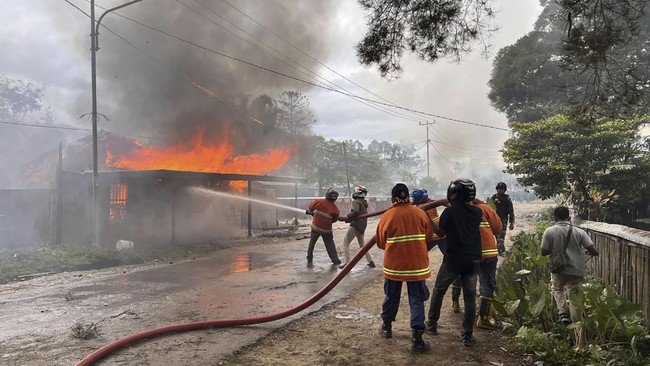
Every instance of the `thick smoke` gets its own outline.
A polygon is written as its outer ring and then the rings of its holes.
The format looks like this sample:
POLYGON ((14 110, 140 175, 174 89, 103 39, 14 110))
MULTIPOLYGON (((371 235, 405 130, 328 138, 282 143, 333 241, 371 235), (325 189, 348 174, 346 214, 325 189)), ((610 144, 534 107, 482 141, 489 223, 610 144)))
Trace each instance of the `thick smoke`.
MULTIPOLYGON (((101 122, 107 129, 126 133, 151 135, 171 141, 186 139, 195 131, 196 126, 205 126, 209 135, 221 133, 223 126, 229 126, 239 138, 240 146, 273 144, 272 121, 266 120, 251 104, 252 100, 264 93, 274 97, 284 90, 304 89, 305 85, 281 76, 215 54, 156 32, 111 14, 104 20, 104 24, 126 38, 151 56, 147 56, 106 31, 102 29, 98 57, 98 89, 99 111, 109 116, 111 122, 101 122), (250 117, 263 120, 265 127, 254 121, 250 117)), ((274 70, 306 79, 310 79, 284 63, 294 64, 281 55, 287 55, 312 70, 317 71, 317 64, 222 1, 192 0, 159 0, 143 2, 126 8, 121 14, 207 48, 274 70), (254 36, 255 40, 224 21, 221 16, 254 36), (276 52, 258 41, 271 46, 276 52)), ((324 43, 331 4, 320 1, 228 1, 233 5, 299 48, 319 59, 325 59, 324 43)), ((78 109, 84 109, 88 102, 85 96, 77 102, 78 109)))

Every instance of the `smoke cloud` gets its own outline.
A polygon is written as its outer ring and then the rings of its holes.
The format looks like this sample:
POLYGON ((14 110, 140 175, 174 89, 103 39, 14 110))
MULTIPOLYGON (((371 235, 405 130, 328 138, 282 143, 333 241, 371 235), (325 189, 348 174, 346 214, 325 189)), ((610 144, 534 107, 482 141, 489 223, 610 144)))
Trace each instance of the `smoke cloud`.
MULTIPOLYGON (((185 140, 193 134, 196 126, 206 126, 208 135, 221 133, 223 127, 237 130, 241 145, 248 145, 262 133, 268 134, 272 121, 265 121, 251 101, 262 93, 274 97, 284 90, 304 88, 304 85, 289 79, 213 53, 146 28, 112 14, 105 19, 105 25, 131 41, 145 52, 140 52, 105 30, 101 31, 100 50, 98 54, 98 87, 99 109, 112 120, 105 125, 114 130, 140 134, 152 134, 170 140, 185 140), (254 121, 251 117, 262 120, 267 126, 254 121)), ((125 9, 123 15, 202 46, 274 70, 303 78, 308 78, 289 66, 294 64, 282 55, 289 55, 311 70, 318 70, 315 62, 305 57, 296 59, 300 54, 289 45, 242 14, 237 9, 263 24, 298 48, 321 59, 326 57, 323 40, 326 34, 329 4, 319 1, 244 1, 230 2, 237 10, 223 1, 189 0, 163 0, 152 2, 145 1, 125 9), (246 31, 250 36, 227 23, 224 18, 246 31)), ((77 109, 83 109, 87 104, 87 97, 77 99, 77 109)))

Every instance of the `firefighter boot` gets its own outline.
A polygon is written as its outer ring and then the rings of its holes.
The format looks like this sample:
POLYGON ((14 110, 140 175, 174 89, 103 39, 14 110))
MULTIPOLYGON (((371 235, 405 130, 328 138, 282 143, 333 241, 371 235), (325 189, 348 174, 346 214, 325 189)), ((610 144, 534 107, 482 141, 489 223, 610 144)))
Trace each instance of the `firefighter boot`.
POLYGON ((428 352, 430 349, 430 344, 427 342, 423 340, 422 336, 424 332, 424 330, 420 330, 414 329, 412 331, 412 347, 411 349, 412 353, 421 353, 428 352))
POLYGON ((381 327, 380 331, 381 335, 385 338, 392 338, 392 327, 391 322, 384 321, 381 327))
POLYGON ((461 293, 461 287, 454 285, 452 285, 452 310, 455 314, 460 312, 460 307, 459 300, 461 293))
POLYGON ((477 319, 476 326, 481 329, 491 330, 495 329, 494 323, 490 321, 489 315, 491 302, 491 298, 484 297, 480 297, 479 313, 477 319))

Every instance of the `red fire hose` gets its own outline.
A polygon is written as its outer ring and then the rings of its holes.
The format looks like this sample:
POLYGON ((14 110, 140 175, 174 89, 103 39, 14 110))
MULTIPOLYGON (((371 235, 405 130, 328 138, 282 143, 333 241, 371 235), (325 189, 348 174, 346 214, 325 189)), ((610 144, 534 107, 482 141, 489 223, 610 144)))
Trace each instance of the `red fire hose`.
MULTIPOLYGON (((76 366, 89 366, 110 354, 131 344, 144 340, 170 333, 180 332, 211 328, 221 328, 244 325, 260 324, 277 320, 293 315, 307 308, 320 299, 335 287, 370 249, 376 242, 376 237, 374 236, 368 241, 333 279, 323 288, 304 302, 293 308, 280 313, 265 316, 249 318, 216 320, 173 325, 145 331, 123 338, 104 346, 87 356, 76 364, 76 366)), ((425 210, 441 205, 438 200, 433 202, 419 207, 425 210)), ((379 211, 362 215, 358 218, 365 218, 380 215, 389 209, 379 211)))

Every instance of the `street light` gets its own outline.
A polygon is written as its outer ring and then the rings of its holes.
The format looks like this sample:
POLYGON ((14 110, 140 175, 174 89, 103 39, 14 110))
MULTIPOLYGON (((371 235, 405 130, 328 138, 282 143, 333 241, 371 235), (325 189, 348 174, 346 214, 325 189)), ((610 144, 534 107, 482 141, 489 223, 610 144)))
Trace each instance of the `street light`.
POLYGON ((96 83, 96 54, 99 49, 98 44, 98 39, 100 22, 108 13, 141 1, 143 0, 133 0, 119 6, 114 7, 107 10, 95 22, 95 0, 90 0, 91 40, 91 71, 92 105, 92 134, 93 156, 93 185, 92 189, 93 203, 93 233, 94 245, 99 245, 99 225, 98 178, 98 156, 97 125, 97 106, 96 83))

